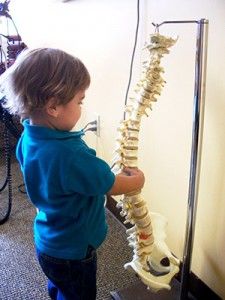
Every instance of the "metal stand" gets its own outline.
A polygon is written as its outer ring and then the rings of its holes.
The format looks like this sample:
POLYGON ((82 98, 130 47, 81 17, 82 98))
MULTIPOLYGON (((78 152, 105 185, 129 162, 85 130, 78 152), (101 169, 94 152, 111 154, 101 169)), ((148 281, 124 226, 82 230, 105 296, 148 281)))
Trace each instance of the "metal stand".
MULTIPOLYGON (((208 24, 208 20, 204 19, 199 20, 175 21, 165 21, 159 24, 152 23, 157 29, 164 24, 176 24, 197 23, 196 49, 195 68, 194 102, 193 105, 193 117, 192 140, 191 154, 190 171, 189 183, 188 206, 186 225, 186 232, 183 256, 183 264, 181 276, 180 294, 179 299, 182 300, 190 299, 190 295, 188 295, 189 289, 189 279, 194 237, 194 231, 195 227, 198 192, 200 168, 202 143, 203 127, 204 113, 205 91, 206 66, 207 56, 207 44, 208 24)), ((147 295, 148 299, 172 299, 170 300, 178 299, 178 289, 176 289, 175 294, 170 292, 165 292, 165 295, 155 294, 150 293, 147 295)), ((117 293, 118 298, 113 299, 127 299, 124 297, 120 298, 117 293)), ((131 292, 134 296, 134 291, 131 292)), ((140 289, 139 291, 139 297, 140 295, 140 289)))
POLYGON ((189 184, 188 207, 186 226, 186 236, 183 257, 183 265, 181 279, 181 292, 180 299, 184 300, 187 298, 189 283, 189 277, 193 246, 194 235, 196 216, 200 170, 201 156, 202 143, 203 127, 204 115, 205 93, 206 64, 207 58, 207 47, 208 25, 208 21, 202 18, 198 23, 197 41, 196 48, 195 79, 194 98, 193 117, 192 140, 190 171, 189 184))
MULTIPOLYGON (((12 115, 4 108, 3 108, 2 104, 5 99, 1 92, 0 97, 0 122, 2 122, 4 130, 3 140, 2 154, 5 158, 6 175, 2 180, 0 188, 0 225, 4 224, 8 219, 10 215, 11 211, 12 203, 12 186, 11 163, 12 146, 10 143, 10 137, 13 136, 17 141, 21 134, 20 130, 14 124, 12 115), (2 201, 2 194, 8 187, 8 199, 7 204, 3 205, 4 201, 2 201)), ((6 33, 0 32, 0 75, 4 73, 8 67, 10 67, 15 61, 17 56, 26 46, 22 41, 17 28, 9 12, 8 6, 10 1, 6 0, 0 4, 0 22, 2 21, 1 17, 3 17, 6 23, 6 33), (17 34, 10 34, 9 29, 9 21, 14 28, 16 33, 17 34), (2 42, 2 38, 4 38, 5 42, 2 42)), ((1 29, 3 29, 3 25, 1 29)))
POLYGON ((205 93, 206 66, 207 58, 207 49, 208 27, 208 20, 202 19, 198 21, 194 20, 184 21, 165 21, 160 24, 152 24, 158 28, 158 27, 164 24, 177 23, 197 23, 196 51, 195 64, 195 80, 194 93, 193 116, 192 140, 190 170, 188 202, 188 208, 186 224, 186 235, 183 256, 183 265, 181 277, 181 290, 180 299, 183 300, 187 299, 189 283, 189 277, 193 246, 196 215, 198 195, 199 180, 201 157, 202 140, 204 115, 205 93))

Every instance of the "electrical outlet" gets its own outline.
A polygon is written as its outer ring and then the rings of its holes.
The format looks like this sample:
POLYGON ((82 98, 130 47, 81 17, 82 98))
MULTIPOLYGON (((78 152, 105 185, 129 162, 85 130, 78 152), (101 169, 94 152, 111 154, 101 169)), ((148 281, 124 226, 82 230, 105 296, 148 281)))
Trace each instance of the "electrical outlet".
POLYGON ((96 137, 100 137, 100 114, 99 116, 96 112, 95 116, 96 124, 96 129, 95 134, 98 136, 96 137))

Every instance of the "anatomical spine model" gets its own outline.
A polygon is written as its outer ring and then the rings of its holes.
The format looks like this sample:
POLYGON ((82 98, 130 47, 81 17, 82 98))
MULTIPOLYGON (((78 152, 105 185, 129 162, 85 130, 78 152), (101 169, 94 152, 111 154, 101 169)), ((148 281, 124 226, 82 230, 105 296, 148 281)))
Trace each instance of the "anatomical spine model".
MULTIPOLYGON (((150 288, 155 291, 163 288, 170 289, 170 282, 172 278, 179 270, 179 261, 170 251, 164 240, 166 236, 165 231, 166 221, 164 217, 156 213, 150 213, 145 201, 141 195, 141 190, 129 194, 125 194, 122 199, 118 202, 117 207, 122 208, 121 215, 125 217, 125 223, 130 223, 134 225, 132 228, 127 230, 129 246, 133 247, 133 260, 125 265, 125 268, 130 268, 134 270, 142 281, 150 288), (167 261, 166 265, 161 262, 167 261)), ((123 167, 128 167, 133 168, 138 167, 138 139, 141 119, 143 115, 147 115, 147 109, 151 109, 152 103, 157 101, 157 97, 160 93, 165 82, 161 76, 163 69, 160 65, 160 61, 164 54, 170 53, 168 48, 175 44, 176 40, 161 35, 157 33, 150 36, 150 43, 146 47, 150 54, 150 60, 143 63, 143 71, 142 76, 135 89, 136 94, 134 98, 130 98, 125 110, 126 114, 118 129, 119 135, 117 142, 116 153, 113 162, 113 172, 117 174, 122 171, 123 167)))

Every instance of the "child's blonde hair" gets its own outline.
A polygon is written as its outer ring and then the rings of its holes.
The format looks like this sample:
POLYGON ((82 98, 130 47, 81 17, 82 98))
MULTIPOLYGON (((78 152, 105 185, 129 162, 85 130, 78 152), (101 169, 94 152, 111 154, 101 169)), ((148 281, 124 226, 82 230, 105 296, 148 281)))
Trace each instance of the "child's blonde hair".
POLYGON ((37 48, 39 49, 25 50, 18 56, 15 63, 0 77, 0 84, 5 100, 3 104, 12 114, 16 114, 22 117, 29 117, 34 112, 43 108, 50 98, 54 98, 57 104, 66 104, 73 98, 78 91, 86 89, 90 83, 90 75, 84 64, 77 58, 59 49, 47 48, 37 48))

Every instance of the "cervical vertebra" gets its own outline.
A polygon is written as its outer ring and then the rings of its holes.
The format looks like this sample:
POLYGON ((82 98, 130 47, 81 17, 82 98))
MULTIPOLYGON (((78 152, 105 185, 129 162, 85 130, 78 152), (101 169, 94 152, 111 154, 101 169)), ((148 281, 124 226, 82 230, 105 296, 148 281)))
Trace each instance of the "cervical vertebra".
MULTIPOLYGON (((158 290, 163 288, 170 289, 170 282, 172 278, 179 270, 179 261, 170 251, 165 242, 165 231, 166 221, 164 217, 155 213, 150 214, 145 201, 141 195, 141 191, 137 191, 133 193, 124 195, 117 205, 121 209, 121 215, 125 217, 125 223, 130 223, 134 225, 131 229, 127 230, 129 244, 133 249, 133 260, 125 265, 125 268, 132 268, 146 285, 153 290, 158 290), (168 266, 163 265, 161 262, 165 257, 169 262, 168 266)), ((152 102, 157 102, 157 97, 160 93, 165 82, 161 76, 164 71, 160 65, 160 61, 164 54, 169 53, 168 48, 175 44, 176 40, 157 34, 151 35, 151 42, 146 47, 150 53, 150 60, 143 63, 143 69, 142 76, 135 89, 136 96, 131 99, 125 109, 126 116, 118 128, 119 134, 117 141, 116 154, 113 160, 114 165, 113 170, 116 174, 122 171, 123 167, 138 167, 138 140, 141 118, 143 115, 147 115, 147 110, 151 108, 152 102)))

